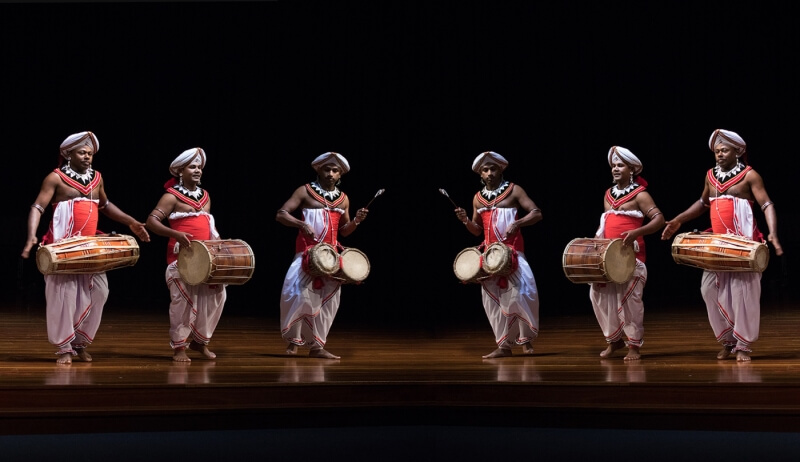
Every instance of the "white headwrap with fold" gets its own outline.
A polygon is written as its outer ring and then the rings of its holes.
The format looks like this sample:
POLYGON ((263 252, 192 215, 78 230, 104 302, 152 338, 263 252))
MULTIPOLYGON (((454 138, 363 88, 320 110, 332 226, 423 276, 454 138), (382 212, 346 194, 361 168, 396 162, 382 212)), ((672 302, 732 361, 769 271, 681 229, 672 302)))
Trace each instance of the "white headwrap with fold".
POLYGON ((69 136, 60 144, 60 152, 63 157, 67 159, 69 158, 69 152, 81 146, 90 146, 96 154, 99 149, 99 142, 96 136, 91 131, 86 131, 78 133, 69 136))
POLYGON ((709 147, 713 152, 716 145, 720 143, 724 143, 731 146, 738 151, 738 157, 743 155, 746 151, 746 143, 737 133, 722 129, 716 129, 709 138, 709 147))
POLYGON ((311 164, 312 168, 315 170, 317 170, 324 165, 332 163, 338 166, 342 171, 342 173, 346 173, 350 170, 350 166, 348 162, 345 157, 338 153, 334 152, 327 152, 317 157, 311 164))
POLYGON ((482 167, 485 163, 491 162, 497 164, 503 171, 508 165, 508 161, 501 155, 495 152, 491 151, 487 151, 478 155, 474 160, 472 164, 472 170, 479 174, 482 167))
POLYGON ((633 175, 639 175, 643 169, 643 165, 637 156, 636 156, 629 150, 623 147, 617 146, 612 146, 608 152, 608 160, 609 166, 613 166, 615 157, 619 159, 631 168, 633 175))
POLYGON ((192 163, 196 157, 200 156, 200 165, 201 169, 205 167, 206 161, 206 154, 202 148, 197 147, 186 150, 173 160, 169 168, 171 174, 176 177, 180 176, 181 170, 192 163))

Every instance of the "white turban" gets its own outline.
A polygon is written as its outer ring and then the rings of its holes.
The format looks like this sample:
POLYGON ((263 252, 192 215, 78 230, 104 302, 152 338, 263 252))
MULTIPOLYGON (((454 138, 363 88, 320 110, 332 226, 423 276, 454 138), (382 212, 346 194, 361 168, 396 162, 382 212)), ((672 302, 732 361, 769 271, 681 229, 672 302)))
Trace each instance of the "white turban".
POLYGON ((497 153, 492 151, 487 151, 478 155, 474 160, 472 166, 472 170, 479 173, 483 165, 489 162, 496 163, 503 171, 508 165, 508 161, 504 157, 497 153))
POLYGON ((69 136, 61 143, 60 152, 63 157, 68 159, 70 151, 82 146, 90 146, 96 154, 99 149, 99 142, 96 136, 91 131, 86 131, 78 133, 69 136))
POLYGON ((716 145, 720 143, 723 143, 731 146, 737 150, 739 155, 740 156, 744 154, 746 150, 746 143, 737 133, 722 129, 718 129, 714 131, 709 139, 709 147, 713 152, 716 145))
POLYGON ((613 166, 615 156, 629 166, 630 166, 633 174, 638 175, 643 171, 643 165, 637 156, 636 156, 629 150, 623 147, 617 146, 612 146, 608 152, 608 162, 610 166, 613 166))
POLYGON ((169 170, 172 175, 177 177, 180 176, 181 170, 192 163, 196 157, 200 156, 200 167, 201 169, 205 167, 206 157, 204 150, 198 147, 196 148, 192 148, 185 151, 175 158, 171 164, 169 170))
POLYGON ((327 152, 317 157, 311 164, 311 165, 314 170, 317 170, 321 167, 327 164, 332 163, 338 166, 342 171, 342 173, 347 173, 350 169, 349 164, 345 157, 338 153, 334 152, 327 152))

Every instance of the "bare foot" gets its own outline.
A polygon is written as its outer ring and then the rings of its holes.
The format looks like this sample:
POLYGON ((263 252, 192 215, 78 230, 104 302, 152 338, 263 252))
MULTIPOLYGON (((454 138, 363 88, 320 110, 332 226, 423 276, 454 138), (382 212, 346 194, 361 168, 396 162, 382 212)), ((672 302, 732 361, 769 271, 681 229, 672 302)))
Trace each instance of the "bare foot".
POLYGON ((291 355, 296 355, 298 350, 298 346, 294 344, 290 343, 287 347, 286 352, 286 354, 291 355))
POLYGON ((57 364, 70 365, 72 362, 72 354, 70 353, 62 353, 64 354, 60 354, 57 360, 57 364))
POLYGON ((751 357, 746 353, 748 352, 742 351, 741 350, 736 352, 736 358, 737 362, 740 362, 751 361, 751 357))
POLYGON ((620 339, 618 341, 608 344, 608 347, 604 351, 600 353, 600 358, 607 358, 611 356, 613 352, 624 347, 625 346, 624 341, 620 339))
POLYGON ((497 348, 497 349, 492 352, 492 353, 482 356, 483 359, 489 359, 503 357, 511 357, 513 352, 509 349, 503 348, 497 348))
POLYGON ((630 345, 628 348, 628 354, 624 357, 624 361, 628 361, 637 360, 641 359, 641 355, 637 346, 630 345))
POLYGON ((328 359, 341 359, 341 357, 333 354, 321 348, 317 349, 311 349, 309 353, 309 357, 328 359))
POLYGON ((197 351, 204 355, 208 359, 216 359, 216 354, 208 350, 207 346, 194 341, 192 341, 189 346, 193 350, 197 351))
POLYGON ((530 342, 527 342, 522 345, 523 353, 526 354, 532 354, 534 353, 534 349, 531 344, 530 342))
POLYGON ((180 362, 191 362, 191 360, 186 353, 185 348, 177 348, 174 350, 173 361, 180 362))
POLYGON ((717 354, 716 358, 719 360, 725 359, 729 357, 733 349, 733 346, 724 346, 724 348, 717 354))
POLYGON ((79 348, 75 350, 77 354, 78 358, 86 362, 90 362, 92 361, 92 357, 88 352, 87 353, 85 348, 79 348))

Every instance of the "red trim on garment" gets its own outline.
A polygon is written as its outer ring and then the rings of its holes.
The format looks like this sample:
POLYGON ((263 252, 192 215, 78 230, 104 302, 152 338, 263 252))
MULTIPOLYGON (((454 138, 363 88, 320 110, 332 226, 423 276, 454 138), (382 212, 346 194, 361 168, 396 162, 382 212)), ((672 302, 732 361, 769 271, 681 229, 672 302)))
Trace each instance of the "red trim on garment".
POLYGON ((744 177, 752 168, 751 166, 746 166, 740 173, 733 177, 725 181, 724 183, 720 183, 714 174, 714 169, 709 169, 707 173, 707 177, 709 181, 719 192, 724 193, 728 189, 736 184, 741 181, 744 177))
POLYGON ((506 198, 512 191, 515 185, 512 181, 508 186, 504 192, 500 194, 490 201, 486 200, 480 193, 480 190, 476 194, 477 199, 479 203, 486 207, 489 207, 500 202, 506 198))
POLYGON ((101 179, 101 175, 99 171, 93 169, 93 177, 86 186, 75 180, 58 168, 54 170, 66 184, 80 192, 84 195, 87 195, 100 184, 101 179))
POLYGON ((612 188, 609 188, 606 192, 605 196, 607 200, 613 209, 617 210, 620 206, 634 198, 638 194, 646 190, 645 186, 641 185, 630 192, 626 194, 619 199, 615 199, 611 192, 612 188))
POLYGON ((331 202, 326 199, 312 188, 310 184, 306 184, 305 187, 307 191, 314 199, 323 204, 330 207, 333 206, 338 206, 344 202, 346 195, 344 192, 340 192, 340 197, 331 202))
POLYGON ((201 210, 209 202, 210 198, 207 190, 202 190, 202 195, 199 200, 195 200, 184 194, 178 190, 173 187, 166 190, 169 193, 173 195, 183 202, 192 207, 196 210, 201 210))

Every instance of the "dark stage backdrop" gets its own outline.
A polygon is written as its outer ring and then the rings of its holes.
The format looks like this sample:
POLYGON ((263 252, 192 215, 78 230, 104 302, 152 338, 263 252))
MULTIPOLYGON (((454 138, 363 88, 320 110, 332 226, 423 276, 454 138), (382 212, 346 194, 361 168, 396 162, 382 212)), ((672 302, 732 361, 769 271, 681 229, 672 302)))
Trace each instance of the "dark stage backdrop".
MULTIPOLYGON (((572 238, 592 236, 600 219, 603 191, 612 184, 606 153, 613 144, 627 147, 642 159, 650 192, 669 219, 698 199, 705 171, 715 163, 706 141, 716 127, 737 131, 748 143, 750 163, 763 175, 778 212, 785 257, 773 256, 763 279, 764 301, 793 299, 796 218, 791 203, 799 41, 791 2, 731 4, 727 2, 601 2, 395 1, 365 2, 252 1, 248 2, 180 2, 0 3, 0 51, 8 196, 2 243, 3 288, 13 308, 43 312, 43 283, 33 261, 20 259, 28 210, 46 173, 56 166, 59 144, 68 134, 91 129, 102 143, 93 165, 104 174, 110 200, 143 222, 162 193, 170 162, 186 148, 201 146, 209 153, 202 184, 213 197, 213 213, 223 237, 248 241, 256 256, 255 275, 246 285, 230 287, 226 312, 253 314, 277 320, 281 283, 294 251, 295 231, 274 221, 275 212, 296 187, 315 178, 309 162, 324 151, 341 152, 352 164, 340 188, 350 196, 353 209, 365 205, 381 187, 387 191, 372 204, 369 219, 341 243, 367 253, 372 271, 364 285, 345 287, 337 323, 401 324, 439 330, 460 322, 486 324, 478 286, 460 284, 451 270, 457 252, 481 242, 464 231, 439 187, 465 208, 480 185, 470 166, 477 153, 494 149, 510 160, 505 177, 523 186, 544 213, 543 222, 522 231, 541 296, 542 330, 550 313, 591 314, 587 286, 568 282, 561 267, 564 248, 572 238)), ((107 310, 166 310, 168 298, 163 276, 166 239, 154 235, 135 267, 109 272, 111 295, 107 310)), ((647 237, 649 279, 644 297, 648 311, 690 304, 703 311, 699 290, 700 270, 674 264, 669 243, 654 235, 647 237)), ((708 219, 686 224, 682 231, 707 228, 708 219)), ((102 221, 102 229, 130 233, 114 222, 102 221)))

